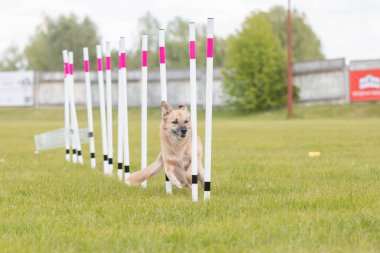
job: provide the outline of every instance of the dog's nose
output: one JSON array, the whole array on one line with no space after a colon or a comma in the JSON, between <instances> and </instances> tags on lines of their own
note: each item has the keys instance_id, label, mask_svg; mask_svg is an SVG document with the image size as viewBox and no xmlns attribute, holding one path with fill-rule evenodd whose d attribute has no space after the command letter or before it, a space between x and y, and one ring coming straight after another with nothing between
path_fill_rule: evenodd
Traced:
<instances>
[{"instance_id":1,"label":"dog's nose","mask_svg":"<svg viewBox=\"0 0 380 253\"><path fill-rule=\"evenodd\" d=\"M186 134L187 130L188 129L181 129L180 132L181 130L181 134Z\"/></svg>"}]
</instances>

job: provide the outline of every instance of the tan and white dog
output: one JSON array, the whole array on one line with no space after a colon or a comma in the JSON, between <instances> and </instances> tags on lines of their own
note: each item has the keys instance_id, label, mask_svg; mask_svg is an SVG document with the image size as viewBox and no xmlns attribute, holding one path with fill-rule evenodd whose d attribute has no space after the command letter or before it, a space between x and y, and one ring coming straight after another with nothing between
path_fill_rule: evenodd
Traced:
<instances>
[{"instance_id":1,"label":"tan and white dog","mask_svg":"<svg viewBox=\"0 0 380 253\"><path fill-rule=\"evenodd\" d=\"M173 109L169 103L163 101L161 103L162 119L160 125L160 129L161 151L155 161L145 168L137 172L131 174L127 179L127 185L138 185L142 182L157 174L164 168L167 175L171 183L179 188L183 185L191 187L192 172L191 171L191 131L190 114L186 106L179 106L179 109ZM200 138L198 137L197 157L198 167L198 179L202 187L204 181L202 159L202 143Z\"/></svg>"}]
</instances>

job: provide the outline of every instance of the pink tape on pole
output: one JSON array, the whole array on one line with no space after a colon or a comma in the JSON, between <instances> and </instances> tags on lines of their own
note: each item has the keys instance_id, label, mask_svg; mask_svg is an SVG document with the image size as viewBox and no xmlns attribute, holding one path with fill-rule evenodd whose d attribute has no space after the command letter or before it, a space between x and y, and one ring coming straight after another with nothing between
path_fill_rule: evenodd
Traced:
<instances>
[{"instance_id":1,"label":"pink tape on pole","mask_svg":"<svg viewBox=\"0 0 380 253\"><path fill-rule=\"evenodd\" d=\"M69 64L69 72L72 76L73 74L73 64Z\"/></svg>"},{"instance_id":2,"label":"pink tape on pole","mask_svg":"<svg viewBox=\"0 0 380 253\"><path fill-rule=\"evenodd\" d=\"M64 63L64 72L65 76L69 74L69 64L68 63Z\"/></svg>"},{"instance_id":3,"label":"pink tape on pole","mask_svg":"<svg viewBox=\"0 0 380 253\"><path fill-rule=\"evenodd\" d=\"M126 53L121 53L120 56L120 68L126 68Z\"/></svg>"},{"instance_id":4,"label":"pink tape on pole","mask_svg":"<svg viewBox=\"0 0 380 253\"><path fill-rule=\"evenodd\" d=\"M106 70L111 70L111 58L110 57L106 57Z\"/></svg>"},{"instance_id":5,"label":"pink tape on pole","mask_svg":"<svg viewBox=\"0 0 380 253\"><path fill-rule=\"evenodd\" d=\"M160 64L165 64L166 62L165 47L161 47L160 46L159 51Z\"/></svg>"},{"instance_id":6,"label":"pink tape on pole","mask_svg":"<svg viewBox=\"0 0 380 253\"><path fill-rule=\"evenodd\" d=\"M148 52L146 51L142 51L142 67L147 67L148 65Z\"/></svg>"},{"instance_id":7,"label":"pink tape on pole","mask_svg":"<svg viewBox=\"0 0 380 253\"><path fill-rule=\"evenodd\" d=\"M90 61L86 60L84 62L84 70L85 72L89 72L89 62Z\"/></svg>"},{"instance_id":8,"label":"pink tape on pole","mask_svg":"<svg viewBox=\"0 0 380 253\"><path fill-rule=\"evenodd\" d=\"M207 38L207 58L213 58L213 56L214 42L213 38Z\"/></svg>"},{"instance_id":9,"label":"pink tape on pole","mask_svg":"<svg viewBox=\"0 0 380 253\"><path fill-rule=\"evenodd\" d=\"M103 59L99 58L97 60L98 71L102 71L102 60Z\"/></svg>"},{"instance_id":10,"label":"pink tape on pole","mask_svg":"<svg viewBox=\"0 0 380 253\"><path fill-rule=\"evenodd\" d=\"M196 45L195 41L190 41L189 46L189 55L190 59L196 59Z\"/></svg>"}]
</instances>

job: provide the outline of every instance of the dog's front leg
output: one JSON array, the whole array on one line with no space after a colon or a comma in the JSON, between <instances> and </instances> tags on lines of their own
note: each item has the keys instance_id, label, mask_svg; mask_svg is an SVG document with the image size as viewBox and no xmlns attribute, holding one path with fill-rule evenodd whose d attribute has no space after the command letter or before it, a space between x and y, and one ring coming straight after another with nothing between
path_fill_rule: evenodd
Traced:
<instances>
[{"instance_id":1,"label":"dog's front leg","mask_svg":"<svg viewBox=\"0 0 380 253\"><path fill-rule=\"evenodd\" d=\"M174 173L175 167L174 165L167 163L164 164L166 174L168 177L171 183L181 189L182 189L182 185L178 179L176 177Z\"/></svg>"},{"instance_id":2,"label":"dog's front leg","mask_svg":"<svg viewBox=\"0 0 380 253\"><path fill-rule=\"evenodd\" d=\"M187 184L190 189L192 185L192 175L191 162L190 162L187 168L186 172Z\"/></svg>"},{"instance_id":3,"label":"dog's front leg","mask_svg":"<svg viewBox=\"0 0 380 253\"><path fill-rule=\"evenodd\" d=\"M198 160L198 180L202 186L203 188L204 186L204 168L201 160Z\"/></svg>"}]
</instances>

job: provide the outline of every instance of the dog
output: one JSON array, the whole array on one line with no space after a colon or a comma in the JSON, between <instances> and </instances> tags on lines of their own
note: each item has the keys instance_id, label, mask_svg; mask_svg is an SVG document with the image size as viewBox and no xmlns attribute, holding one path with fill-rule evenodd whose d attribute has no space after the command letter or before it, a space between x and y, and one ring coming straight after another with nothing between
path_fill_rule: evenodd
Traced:
<instances>
[{"instance_id":1,"label":"dog","mask_svg":"<svg viewBox=\"0 0 380 253\"><path fill-rule=\"evenodd\" d=\"M164 168L167 176L172 184L173 185L181 189L183 185L190 188L192 183L191 158L192 137L191 130L190 114L187 107L182 105L177 109L174 109L169 103L162 101L161 106L162 117L160 125L160 131L161 151L155 161L145 168L137 172L131 174L126 180L128 185L137 185L157 174ZM202 163L202 144L201 139L197 136L197 153L198 175L198 180L203 187L204 182L204 171Z\"/></svg>"}]
</instances>

